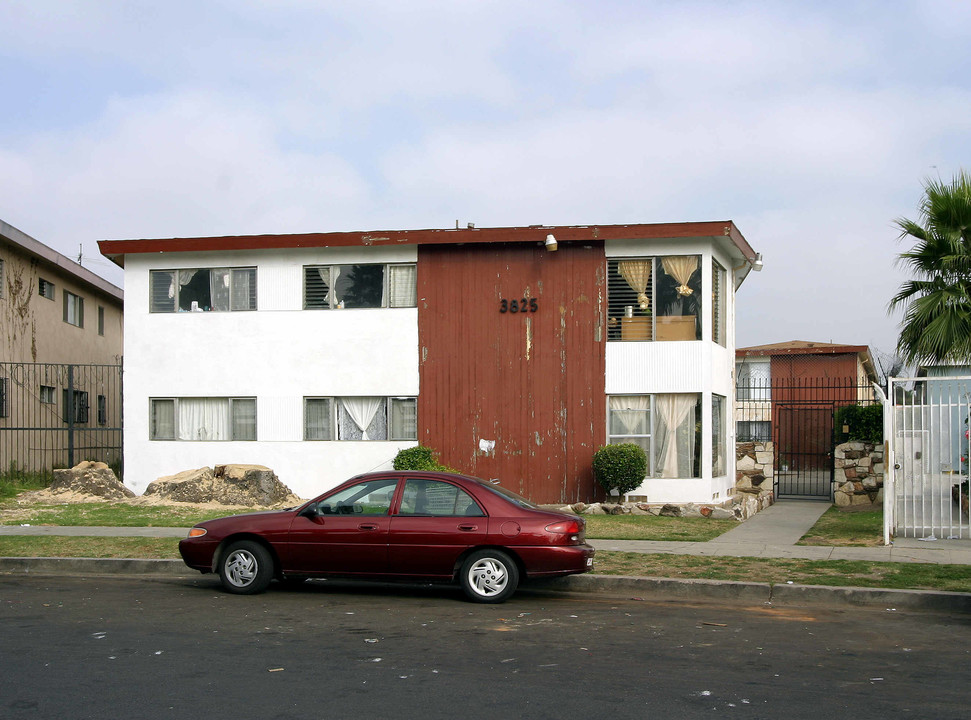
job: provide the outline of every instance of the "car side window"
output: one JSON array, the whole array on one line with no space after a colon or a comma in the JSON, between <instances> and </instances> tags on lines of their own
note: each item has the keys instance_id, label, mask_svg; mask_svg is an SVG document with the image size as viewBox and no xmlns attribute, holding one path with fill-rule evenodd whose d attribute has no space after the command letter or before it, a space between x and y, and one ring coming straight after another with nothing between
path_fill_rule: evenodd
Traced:
<instances>
[{"instance_id":1,"label":"car side window","mask_svg":"<svg viewBox=\"0 0 971 720\"><path fill-rule=\"evenodd\" d=\"M447 516L480 517L486 515L476 501L467 493L459 487L442 481L415 479L406 479L398 515Z\"/></svg>"},{"instance_id":2,"label":"car side window","mask_svg":"<svg viewBox=\"0 0 971 720\"><path fill-rule=\"evenodd\" d=\"M353 485L318 502L316 511L321 515L384 515L388 513L397 483L395 478L375 480Z\"/></svg>"}]
</instances>

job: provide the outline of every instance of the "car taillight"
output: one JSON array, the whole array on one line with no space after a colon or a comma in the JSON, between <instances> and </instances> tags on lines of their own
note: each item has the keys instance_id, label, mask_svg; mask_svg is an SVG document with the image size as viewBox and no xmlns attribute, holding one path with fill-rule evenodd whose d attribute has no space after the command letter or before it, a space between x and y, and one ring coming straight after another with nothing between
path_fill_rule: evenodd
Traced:
<instances>
[{"instance_id":1,"label":"car taillight","mask_svg":"<svg viewBox=\"0 0 971 720\"><path fill-rule=\"evenodd\" d=\"M568 536L568 542L579 543L583 540L584 523L576 519L571 519L550 524L546 526L545 530L551 534L564 535Z\"/></svg>"}]
</instances>

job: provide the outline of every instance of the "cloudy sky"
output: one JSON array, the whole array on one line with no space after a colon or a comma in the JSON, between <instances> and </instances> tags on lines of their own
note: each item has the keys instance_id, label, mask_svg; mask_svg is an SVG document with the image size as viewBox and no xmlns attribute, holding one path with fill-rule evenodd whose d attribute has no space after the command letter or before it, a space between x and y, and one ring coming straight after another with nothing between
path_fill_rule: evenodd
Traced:
<instances>
[{"instance_id":1,"label":"cloudy sky","mask_svg":"<svg viewBox=\"0 0 971 720\"><path fill-rule=\"evenodd\" d=\"M200 235L453 227L456 220L488 226L732 220L765 260L765 271L750 276L738 293L738 346L798 339L894 347L897 319L886 316L886 303L902 280L893 218L915 216L923 179L971 168L971 4L965 0L894 1L738 2L407 0L193 0L189 1L5 0L0 10L0 218L71 257L120 285L122 273L98 254L96 240Z\"/></svg>"}]
</instances>

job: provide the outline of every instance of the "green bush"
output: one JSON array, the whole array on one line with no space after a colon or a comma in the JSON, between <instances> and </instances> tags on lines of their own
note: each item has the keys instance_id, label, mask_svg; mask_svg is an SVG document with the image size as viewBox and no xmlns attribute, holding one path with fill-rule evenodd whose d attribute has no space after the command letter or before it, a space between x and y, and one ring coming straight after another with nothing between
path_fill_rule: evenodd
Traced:
<instances>
[{"instance_id":1,"label":"green bush","mask_svg":"<svg viewBox=\"0 0 971 720\"><path fill-rule=\"evenodd\" d=\"M593 468L595 480L608 492L615 487L620 494L626 494L640 486L646 476L648 466L646 453L640 446L633 443L623 443L603 446L595 452L593 459Z\"/></svg>"},{"instance_id":2,"label":"green bush","mask_svg":"<svg viewBox=\"0 0 971 720\"><path fill-rule=\"evenodd\" d=\"M434 451L430 448L419 445L415 447L403 449L398 452L393 462L394 470L433 471L452 471L448 467L438 464Z\"/></svg>"},{"instance_id":3,"label":"green bush","mask_svg":"<svg viewBox=\"0 0 971 720\"><path fill-rule=\"evenodd\" d=\"M883 404L873 404L871 405L854 405L838 408L834 416L834 434L836 443L855 441L879 444L883 442ZM844 426L848 427L849 432L843 432Z\"/></svg>"}]
</instances>

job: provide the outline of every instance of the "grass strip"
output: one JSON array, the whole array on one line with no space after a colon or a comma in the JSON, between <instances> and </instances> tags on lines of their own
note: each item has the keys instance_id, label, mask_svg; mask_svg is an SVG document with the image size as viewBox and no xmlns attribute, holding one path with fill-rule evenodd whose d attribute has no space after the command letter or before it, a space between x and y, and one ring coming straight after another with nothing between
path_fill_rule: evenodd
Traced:
<instances>
[{"instance_id":1,"label":"grass strip","mask_svg":"<svg viewBox=\"0 0 971 720\"><path fill-rule=\"evenodd\" d=\"M878 546L883 544L883 515L882 506L875 509L857 510L845 510L833 506L826 511L815 524L800 540L797 544L807 546Z\"/></svg>"},{"instance_id":2,"label":"grass strip","mask_svg":"<svg viewBox=\"0 0 971 720\"><path fill-rule=\"evenodd\" d=\"M39 536L1 536L0 541L0 557L60 557L85 558L180 559L178 548L179 538L126 538Z\"/></svg>"},{"instance_id":3,"label":"grass strip","mask_svg":"<svg viewBox=\"0 0 971 720\"><path fill-rule=\"evenodd\" d=\"M247 511L234 508L223 508L207 509L190 506L152 505L134 505L122 502L96 502L47 505L17 505L4 502L0 510L13 511L0 524L11 525L29 524L38 525L127 527L189 527L201 521Z\"/></svg>"},{"instance_id":4,"label":"grass strip","mask_svg":"<svg viewBox=\"0 0 971 720\"><path fill-rule=\"evenodd\" d=\"M596 554L594 572L607 575L642 576L760 582L777 584L788 583L834 586L869 587L896 589L922 589L964 592L971 592L971 566L840 560L815 560L784 558L760 558L629 553L600 551Z\"/></svg>"},{"instance_id":5,"label":"grass strip","mask_svg":"<svg viewBox=\"0 0 971 720\"><path fill-rule=\"evenodd\" d=\"M591 539L677 541L706 542L737 526L738 521L730 519L685 518L644 515L583 515L587 523L586 536Z\"/></svg>"}]
</instances>

